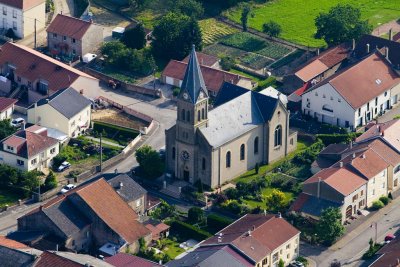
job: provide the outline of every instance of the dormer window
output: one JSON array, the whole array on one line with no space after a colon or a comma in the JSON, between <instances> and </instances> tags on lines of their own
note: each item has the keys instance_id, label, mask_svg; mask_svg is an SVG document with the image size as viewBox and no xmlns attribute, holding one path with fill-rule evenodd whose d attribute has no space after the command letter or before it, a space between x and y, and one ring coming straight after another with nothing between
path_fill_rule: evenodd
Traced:
<instances>
[{"instance_id":1,"label":"dormer window","mask_svg":"<svg viewBox=\"0 0 400 267\"><path fill-rule=\"evenodd\" d=\"M14 151L14 147L10 146L7 145L7 150L12 151Z\"/></svg>"}]
</instances>

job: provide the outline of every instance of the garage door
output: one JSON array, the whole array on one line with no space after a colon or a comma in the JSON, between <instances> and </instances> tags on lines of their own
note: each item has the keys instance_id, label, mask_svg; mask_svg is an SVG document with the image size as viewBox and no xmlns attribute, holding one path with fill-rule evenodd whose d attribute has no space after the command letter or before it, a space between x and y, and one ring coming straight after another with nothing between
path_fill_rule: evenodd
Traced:
<instances>
[{"instance_id":1,"label":"garage door","mask_svg":"<svg viewBox=\"0 0 400 267\"><path fill-rule=\"evenodd\" d=\"M166 77L166 84L170 85L174 85L174 79L171 77Z\"/></svg>"}]
</instances>

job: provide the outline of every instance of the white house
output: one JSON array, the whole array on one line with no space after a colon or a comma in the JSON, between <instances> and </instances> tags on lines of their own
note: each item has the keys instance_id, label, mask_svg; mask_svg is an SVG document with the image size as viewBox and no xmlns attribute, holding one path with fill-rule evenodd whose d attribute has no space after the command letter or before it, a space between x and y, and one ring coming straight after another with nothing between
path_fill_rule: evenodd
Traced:
<instances>
[{"instance_id":1,"label":"white house","mask_svg":"<svg viewBox=\"0 0 400 267\"><path fill-rule=\"evenodd\" d=\"M391 65L383 55L378 50L356 64L312 87L302 94L302 108L303 114L316 118L318 121L352 129L356 127L364 125L398 103L391 101L391 94L400 90L400 76L392 69Z\"/></svg>"},{"instance_id":2,"label":"white house","mask_svg":"<svg viewBox=\"0 0 400 267\"><path fill-rule=\"evenodd\" d=\"M21 130L14 134L6 138L0 142L0 163L9 165L26 171L39 170L50 167L52 163L52 159L59 153L59 145L58 140L48 136L46 128L40 127L35 125L24 130Z\"/></svg>"},{"instance_id":3,"label":"white house","mask_svg":"<svg viewBox=\"0 0 400 267\"><path fill-rule=\"evenodd\" d=\"M88 128L89 128L91 119L91 101L71 87L57 92L48 98L39 100L39 101L28 108L28 122L42 126L51 129L55 129L65 134L69 137L75 137Z\"/></svg>"},{"instance_id":4,"label":"white house","mask_svg":"<svg viewBox=\"0 0 400 267\"><path fill-rule=\"evenodd\" d=\"M17 101L16 99L1 97L0 98L0 120L9 119L11 116L14 110L14 105Z\"/></svg>"},{"instance_id":5,"label":"white house","mask_svg":"<svg viewBox=\"0 0 400 267\"><path fill-rule=\"evenodd\" d=\"M4 32L11 28L14 32L15 35L19 38L23 38L34 33L35 29L35 22L36 24L36 31L39 31L45 28L46 17L45 14L45 0L0 0L0 15L1 19L0 24L0 28L4 30Z\"/></svg>"}]
</instances>

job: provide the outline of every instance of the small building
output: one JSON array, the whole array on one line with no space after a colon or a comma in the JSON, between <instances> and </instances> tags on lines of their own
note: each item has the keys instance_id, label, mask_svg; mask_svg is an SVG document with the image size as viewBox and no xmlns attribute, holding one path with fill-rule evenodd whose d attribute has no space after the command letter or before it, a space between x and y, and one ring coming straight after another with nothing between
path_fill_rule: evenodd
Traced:
<instances>
[{"instance_id":1,"label":"small building","mask_svg":"<svg viewBox=\"0 0 400 267\"><path fill-rule=\"evenodd\" d=\"M35 231L39 231L43 232L47 235L52 235L58 238L58 245L61 250L76 252L98 251L107 252L110 256L127 249L136 253L139 249L139 239L144 238L146 244L149 244L152 239L151 232L138 221L138 216L104 179L100 179L70 191L63 195L49 201L43 205L18 219L18 231L24 232ZM107 250L102 248L112 248Z\"/></svg>"},{"instance_id":2,"label":"small building","mask_svg":"<svg viewBox=\"0 0 400 267\"><path fill-rule=\"evenodd\" d=\"M97 49L103 41L103 28L89 21L82 20L77 18L60 14L57 15L48 27L47 30L47 35L48 47L53 55L67 56L73 58L80 57Z\"/></svg>"},{"instance_id":3,"label":"small building","mask_svg":"<svg viewBox=\"0 0 400 267\"><path fill-rule=\"evenodd\" d=\"M58 91L47 98L43 98L29 107L27 111L27 119L28 123L36 124L48 128L55 129L65 134L69 137L76 137L90 127L91 117L91 101L74 89L70 87Z\"/></svg>"},{"instance_id":4,"label":"small building","mask_svg":"<svg viewBox=\"0 0 400 267\"><path fill-rule=\"evenodd\" d=\"M197 52L197 55L199 62L200 65L209 67L211 68L220 69L219 62L219 58L211 55L206 54L201 52ZM181 61L187 64L189 61L190 55L189 55Z\"/></svg>"},{"instance_id":5,"label":"small building","mask_svg":"<svg viewBox=\"0 0 400 267\"><path fill-rule=\"evenodd\" d=\"M167 263L166 266L170 267L209 266L230 266L235 267L252 266L256 267L263 266L276 266L281 258L286 266L299 256L300 236L300 232L279 215L265 214L247 214L239 219L208 239L200 243L200 247L189 253L183 257Z\"/></svg>"},{"instance_id":6,"label":"small building","mask_svg":"<svg viewBox=\"0 0 400 267\"><path fill-rule=\"evenodd\" d=\"M11 267L30 266L34 261L36 256L40 255L41 251L37 251L33 249L22 243L13 240L3 236L0 236L0 262L2 267Z\"/></svg>"},{"instance_id":7,"label":"small building","mask_svg":"<svg viewBox=\"0 0 400 267\"><path fill-rule=\"evenodd\" d=\"M40 170L51 167L53 158L59 154L59 145L58 140L48 136L46 129L41 127L33 126L29 128L21 130L10 136L4 139L0 143L0 163L9 165L25 171Z\"/></svg>"},{"instance_id":8,"label":"small building","mask_svg":"<svg viewBox=\"0 0 400 267\"><path fill-rule=\"evenodd\" d=\"M0 120L8 119L10 118L14 111L14 105L18 100L10 98L0 97Z\"/></svg>"},{"instance_id":9,"label":"small building","mask_svg":"<svg viewBox=\"0 0 400 267\"><path fill-rule=\"evenodd\" d=\"M10 29L12 29L17 38L24 38L30 35L34 34L35 28L36 26L36 31L39 31L45 28L46 15L45 4L46 0L0 0L0 4L1 16L2 23L0 28L4 34Z\"/></svg>"},{"instance_id":10,"label":"small building","mask_svg":"<svg viewBox=\"0 0 400 267\"><path fill-rule=\"evenodd\" d=\"M119 253L115 255L110 257L105 258L105 261L113 266L118 267L161 267L164 265L160 265L154 262L135 256L131 254L121 253Z\"/></svg>"},{"instance_id":11,"label":"small building","mask_svg":"<svg viewBox=\"0 0 400 267\"><path fill-rule=\"evenodd\" d=\"M302 113L314 118L320 122L347 128L354 130L358 127L365 125L372 120L382 114L387 110L398 104L400 92L400 75L394 70L392 65L388 60L386 56L382 55L380 51L376 51L358 63L328 78L312 87L302 94Z\"/></svg>"}]
</instances>

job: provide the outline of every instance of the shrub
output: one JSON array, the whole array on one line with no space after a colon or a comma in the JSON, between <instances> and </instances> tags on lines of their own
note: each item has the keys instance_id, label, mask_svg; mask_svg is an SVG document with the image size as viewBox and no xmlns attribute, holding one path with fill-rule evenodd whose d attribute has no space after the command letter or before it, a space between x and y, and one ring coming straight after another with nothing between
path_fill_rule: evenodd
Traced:
<instances>
[{"instance_id":1,"label":"shrub","mask_svg":"<svg viewBox=\"0 0 400 267\"><path fill-rule=\"evenodd\" d=\"M45 190L49 190L57 187L57 181L56 177L53 172L53 171L50 170L49 173L46 178L45 181L44 185L45 189Z\"/></svg>"},{"instance_id":2,"label":"shrub","mask_svg":"<svg viewBox=\"0 0 400 267\"><path fill-rule=\"evenodd\" d=\"M203 230L186 223L181 221L175 220L173 220L170 225L171 225L171 230L172 234L176 236L177 234L180 238L185 239L194 239L200 241L208 238L211 237L211 234Z\"/></svg>"},{"instance_id":3,"label":"shrub","mask_svg":"<svg viewBox=\"0 0 400 267\"><path fill-rule=\"evenodd\" d=\"M178 87L174 87L173 90L173 96L175 96L175 97L179 95L180 91L180 88Z\"/></svg>"},{"instance_id":4,"label":"shrub","mask_svg":"<svg viewBox=\"0 0 400 267\"><path fill-rule=\"evenodd\" d=\"M317 134L316 137L320 139L321 139L325 146L330 145L328 144L343 143L349 143L362 134L358 132L355 133L351 132L353 133L339 134Z\"/></svg>"},{"instance_id":5,"label":"shrub","mask_svg":"<svg viewBox=\"0 0 400 267\"><path fill-rule=\"evenodd\" d=\"M6 33L5 36L9 38L14 39L16 38L16 36L12 28L9 28Z\"/></svg>"},{"instance_id":6,"label":"shrub","mask_svg":"<svg viewBox=\"0 0 400 267\"><path fill-rule=\"evenodd\" d=\"M384 203L380 200L376 200L378 201L374 201L372 204L372 209L377 210L378 210L384 207Z\"/></svg>"},{"instance_id":7,"label":"shrub","mask_svg":"<svg viewBox=\"0 0 400 267\"><path fill-rule=\"evenodd\" d=\"M191 224L199 223L203 222L205 218L205 216L204 212L201 208L197 207L193 207L189 209L188 214L188 222L193 223Z\"/></svg>"},{"instance_id":8,"label":"shrub","mask_svg":"<svg viewBox=\"0 0 400 267\"><path fill-rule=\"evenodd\" d=\"M207 223L208 227L214 230L217 232L221 230L232 223L234 221L225 217L220 216L216 214L210 214L207 218Z\"/></svg>"},{"instance_id":9,"label":"shrub","mask_svg":"<svg viewBox=\"0 0 400 267\"><path fill-rule=\"evenodd\" d=\"M382 196L378 199L385 205L387 205L390 201L389 197L385 196Z\"/></svg>"},{"instance_id":10,"label":"shrub","mask_svg":"<svg viewBox=\"0 0 400 267\"><path fill-rule=\"evenodd\" d=\"M226 196L227 197L229 198L227 199L235 199L239 198L239 194L237 189L233 188L229 188L224 191L224 192Z\"/></svg>"},{"instance_id":11,"label":"shrub","mask_svg":"<svg viewBox=\"0 0 400 267\"><path fill-rule=\"evenodd\" d=\"M393 200L393 197L391 192L389 192L388 197L389 199Z\"/></svg>"},{"instance_id":12,"label":"shrub","mask_svg":"<svg viewBox=\"0 0 400 267\"><path fill-rule=\"evenodd\" d=\"M240 204L238 200L229 200L223 203L222 202L221 208L226 209L227 211L236 215L241 215L248 212L248 207L242 204Z\"/></svg>"},{"instance_id":13,"label":"shrub","mask_svg":"<svg viewBox=\"0 0 400 267\"><path fill-rule=\"evenodd\" d=\"M223 56L220 61L221 68L224 70L228 71L232 69L235 65L236 63L234 58L227 56Z\"/></svg>"},{"instance_id":14,"label":"shrub","mask_svg":"<svg viewBox=\"0 0 400 267\"><path fill-rule=\"evenodd\" d=\"M274 37L278 37L280 34L282 30L280 25L277 23L273 21L269 21L269 22L263 24L263 32L270 36Z\"/></svg>"},{"instance_id":15,"label":"shrub","mask_svg":"<svg viewBox=\"0 0 400 267\"><path fill-rule=\"evenodd\" d=\"M276 79L277 78L273 76L269 76L268 78L262 81L258 82L258 86L256 90L259 91L261 91L263 89L267 88L267 87L275 85L277 81Z\"/></svg>"}]
</instances>

